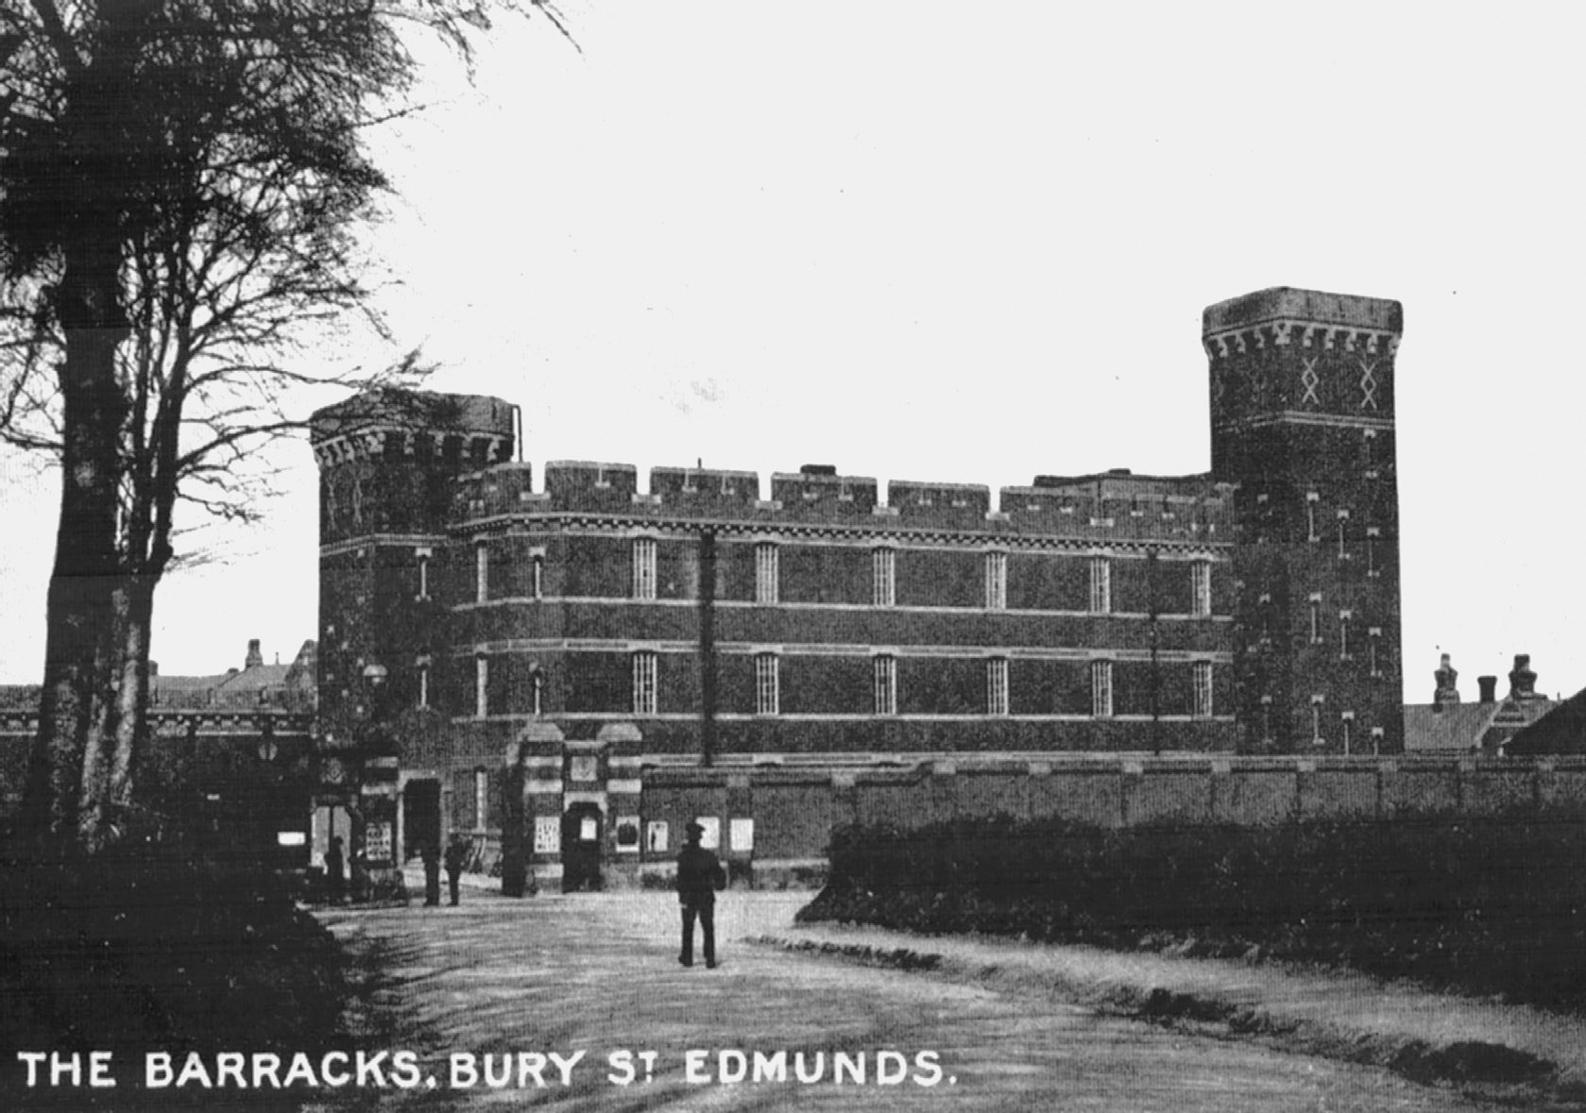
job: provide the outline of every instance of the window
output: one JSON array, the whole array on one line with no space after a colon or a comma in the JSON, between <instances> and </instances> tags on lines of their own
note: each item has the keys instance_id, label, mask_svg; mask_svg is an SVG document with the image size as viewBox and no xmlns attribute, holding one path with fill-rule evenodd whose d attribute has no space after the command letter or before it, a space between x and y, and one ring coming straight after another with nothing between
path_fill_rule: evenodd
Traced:
<instances>
[{"instance_id":1,"label":"window","mask_svg":"<svg viewBox=\"0 0 1586 1113\"><path fill-rule=\"evenodd\" d=\"M778 659L775 654L763 653L755 656L756 713L760 715L777 715L779 710L778 667Z\"/></svg>"},{"instance_id":2,"label":"window","mask_svg":"<svg viewBox=\"0 0 1586 1113\"><path fill-rule=\"evenodd\" d=\"M543 589L544 555L536 553L531 557L531 597L536 600L543 599Z\"/></svg>"},{"instance_id":3,"label":"window","mask_svg":"<svg viewBox=\"0 0 1586 1113\"><path fill-rule=\"evenodd\" d=\"M1378 678L1382 677L1380 647L1381 628L1370 628L1368 632L1368 657L1369 675L1373 677Z\"/></svg>"},{"instance_id":4,"label":"window","mask_svg":"<svg viewBox=\"0 0 1586 1113\"><path fill-rule=\"evenodd\" d=\"M1381 727L1372 727L1370 733L1372 748L1372 755L1377 757L1380 753L1380 748L1382 740L1384 736L1384 729Z\"/></svg>"},{"instance_id":5,"label":"window","mask_svg":"<svg viewBox=\"0 0 1586 1113\"><path fill-rule=\"evenodd\" d=\"M652 600L656 598L656 541L652 538L636 538L633 543L633 599Z\"/></svg>"},{"instance_id":6,"label":"window","mask_svg":"<svg viewBox=\"0 0 1586 1113\"><path fill-rule=\"evenodd\" d=\"M985 606L989 609L1005 609L1007 605L1006 598L1007 574L1007 554L1002 552L987 552L985 556Z\"/></svg>"},{"instance_id":7,"label":"window","mask_svg":"<svg viewBox=\"0 0 1586 1113\"><path fill-rule=\"evenodd\" d=\"M997 716L1007 715L1009 711L1008 662L1006 658L994 658L987 661L987 714Z\"/></svg>"},{"instance_id":8,"label":"window","mask_svg":"<svg viewBox=\"0 0 1586 1113\"><path fill-rule=\"evenodd\" d=\"M489 672L488 657L479 654L476 658L476 687L475 716L481 718L487 717L488 712L488 684Z\"/></svg>"},{"instance_id":9,"label":"window","mask_svg":"<svg viewBox=\"0 0 1586 1113\"><path fill-rule=\"evenodd\" d=\"M655 715L657 711L657 654L652 651L642 651L633 654L633 713L637 715Z\"/></svg>"},{"instance_id":10,"label":"window","mask_svg":"<svg viewBox=\"0 0 1586 1113\"><path fill-rule=\"evenodd\" d=\"M895 602L895 551L891 549L875 549L873 553L873 603L878 606L893 606Z\"/></svg>"},{"instance_id":11,"label":"window","mask_svg":"<svg viewBox=\"0 0 1586 1113\"><path fill-rule=\"evenodd\" d=\"M1342 509L1337 512L1337 526L1338 560L1348 560L1347 541L1347 526L1349 518L1349 513L1347 509Z\"/></svg>"},{"instance_id":12,"label":"window","mask_svg":"<svg viewBox=\"0 0 1586 1113\"><path fill-rule=\"evenodd\" d=\"M1210 561L1196 561L1191 565L1192 585L1192 614L1197 617L1206 617L1212 614L1211 574L1212 570Z\"/></svg>"},{"instance_id":13,"label":"window","mask_svg":"<svg viewBox=\"0 0 1586 1113\"><path fill-rule=\"evenodd\" d=\"M418 688L417 697L417 707L426 708L430 707L429 696L429 688L431 660L428 656L418 658L416 663Z\"/></svg>"},{"instance_id":14,"label":"window","mask_svg":"<svg viewBox=\"0 0 1586 1113\"><path fill-rule=\"evenodd\" d=\"M1307 532L1307 537L1310 542L1315 542L1320 539L1317 529L1316 513L1319 496L1317 492L1308 492L1306 496Z\"/></svg>"},{"instance_id":15,"label":"window","mask_svg":"<svg viewBox=\"0 0 1586 1113\"><path fill-rule=\"evenodd\" d=\"M483 603L488 600L489 587L488 583L489 563L488 550L485 543L481 542L476 545L476 602Z\"/></svg>"},{"instance_id":16,"label":"window","mask_svg":"<svg viewBox=\"0 0 1586 1113\"><path fill-rule=\"evenodd\" d=\"M1310 598L1309 604L1310 644L1317 645L1322 643L1321 623L1320 619L1321 603L1321 594L1313 594Z\"/></svg>"},{"instance_id":17,"label":"window","mask_svg":"<svg viewBox=\"0 0 1586 1113\"><path fill-rule=\"evenodd\" d=\"M418 574L418 584L417 599L422 601L429 599L429 579L428 572L432 551L427 548L420 548L415 550Z\"/></svg>"},{"instance_id":18,"label":"window","mask_svg":"<svg viewBox=\"0 0 1586 1113\"><path fill-rule=\"evenodd\" d=\"M1367 527L1365 531L1365 544L1366 574L1370 577L1381 575L1377 563L1377 543L1380 537L1380 529L1376 527Z\"/></svg>"},{"instance_id":19,"label":"window","mask_svg":"<svg viewBox=\"0 0 1586 1113\"><path fill-rule=\"evenodd\" d=\"M896 715L896 659L888 654L873 658L874 699L875 715Z\"/></svg>"},{"instance_id":20,"label":"window","mask_svg":"<svg viewBox=\"0 0 1586 1113\"><path fill-rule=\"evenodd\" d=\"M1272 599L1270 593L1263 592L1259 597L1261 630L1260 641L1264 644L1270 644L1272 640Z\"/></svg>"},{"instance_id":21,"label":"window","mask_svg":"<svg viewBox=\"0 0 1586 1113\"><path fill-rule=\"evenodd\" d=\"M779 595L778 586L779 579L778 548L774 543L763 542L755 544L755 559L756 575L755 602L764 605L777 604Z\"/></svg>"},{"instance_id":22,"label":"window","mask_svg":"<svg viewBox=\"0 0 1586 1113\"><path fill-rule=\"evenodd\" d=\"M1342 753L1347 756L1351 754L1353 726L1355 717L1353 711L1346 711L1341 714L1341 737Z\"/></svg>"},{"instance_id":23,"label":"window","mask_svg":"<svg viewBox=\"0 0 1586 1113\"><path fill-rule=\"evenodd\" d=\"M1092 557L1090 561L1089 596L1089 609L1091 613L1103 614L1110 612L1110 560L1105 557Z\"/></svg>"},{"instance_id":24,"label":"window","mask_svg":"<svg viewBox=\"0 0 1586 1113\"><path fill-rule=\"evenodd\" d=\"M1347 661L1351 659L1350 644L1350 632L1352 617L1352 611L1341 611L1339 615L1339 622L1340 660Z\"/></svg>"},{"instance_id":25,"label":"window","mask_svg":"<svg viewBox=\"0 0 1586 1113\"><path fill-rule=\"evenodd\" d=\"M534 716L540 716L543 712L543 702L544 680L543 673L536 667L531 673L530 679L531 687L531 711Z\"/></svg>"},{"instance_id":26,"label":"window","mask_svg":"<svg viewBox=\"0 0 1586 1113\"><path fill-rule=\"evenodd\" d=\"M1321 721L1323 697L1319 695L1312 695L1311 700L1311 729L1313 745L1319 746L1324 744L1324 739L1321 730Z\"/></svg>"},{"instance_id":27,"label":"window","mask_svg":"<svg viewBox=\"0 0 1586 1113\"><path fill-rule=\"evenodd\" d=\"M1212 697L1213 693L1212 663L1208 661L1193 662L1193 715L1197 718L1210 718L1213 713Z\"/></svg>"},{"instance_id":28,"label":"window","mask_svg":"<svg viewBox=\"0 0 1586 1113\"><path fill-rule=\"evenodd\" d=\"M1260 698L1260 702L1262 710L1262 735L1263 741L1269 743L1273 742L1272 717L1272 696L1264 693Z\"/></svg>"},{"instance_id":29,"label":"window","mask_svg":"<svg viewBox=\"0 0 1586 1113\"><path fill-rule=\"evenodd\" d=\"M474 826L476 830L484 830L488 825L489 786L488 772L483 769L475 769L474 774Z\"/></svg>"},{"instance_id":30,"label":"window","mask_svg":"<svg viewBox=\"0 0 1586 1113\"><path fill-rule=\"evenodd\" d=\"M1113 715L1112 694L1112 661L1100 660L1091 662L1092 712L1094 717L1103 718Z\"/></svg>"}]
</instances>

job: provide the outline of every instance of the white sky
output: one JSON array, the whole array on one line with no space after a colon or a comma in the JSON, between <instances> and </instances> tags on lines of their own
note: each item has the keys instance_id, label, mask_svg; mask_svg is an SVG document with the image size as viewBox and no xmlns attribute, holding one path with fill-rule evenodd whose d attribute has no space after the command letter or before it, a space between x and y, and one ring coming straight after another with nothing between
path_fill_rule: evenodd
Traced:
<instances>
[{"instance_id":1,"label":"white sky","mask_svg":"<svg viewBox=\"0 0 1586 1113\"><path fill-rule=\"evenodd\" d=\"M1143 472L1193 472L1209 467L1206 367L1198 332L1204 305L1267 286L1290 285L1400 299L1406 308L1397 393L1407 696L1429 700L1438 650L1451 652L1470 700L1478 673L1507 674L1513 653L1529 652L1549 694L1586 686L1579 575L1581 352L1573 325L1586 301L1580 21L1570 5L1359 5L810 3L568 1L581 56L539 20L498 25L470 87L455 67L436 70L433 110L380 140L401 194L371 238L399 286L384 294L398 340L349 355L373 366L416 344L442 366L435 389L495 394L524 406L527 460L581 458L656 464L787 470L818 461L852 474L1003 485L1123 465ZM166 673L207 673L240 663L249 636L287 660L317 624L315 484L305 442L263 527L206 539L227 561L173 577L159 592L154 653ZM0 681L35 681L40 674L56 479L0 455Z\"/></svg>"}]
</instances>

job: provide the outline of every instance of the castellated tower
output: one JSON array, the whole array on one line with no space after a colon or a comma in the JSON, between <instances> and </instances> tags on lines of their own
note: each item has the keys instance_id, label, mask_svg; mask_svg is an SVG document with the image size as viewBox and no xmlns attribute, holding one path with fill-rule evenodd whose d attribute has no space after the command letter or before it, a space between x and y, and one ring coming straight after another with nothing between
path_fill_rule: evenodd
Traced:
<instances>
[{"instance_id":1,"label":"castellated tower","mask_svg":"<svg viewBox=\"0 0 1586 1113\"><path fill-rule=\"evenodd\" d=\"M1402 306L1396 301L1275 287L1213 305L1204 311L1203 338L1210 365L1213 477L1236 485L1234 673L1240 750L1248 752L1372 754L1403 751L1399 556L1395 453L1394 360L1402 329Z\"/></svg>"},{"instance_id":2,"label":"castellated tower","mask_svg":"<svg viewBox=\"0 0 1586 1113\"><path fill-rule=\"evenodd\" d=\"M365 672L375 664L386 671L383 697L393 708L425 703L415 686L427 682L427 656L438 650L439 625L446 616L431 600L445 574L445 532L458 476L509 460L513 453L516 406L492 397L390 390L368 392L316 412L311 419L311 441L320 472L320 647L318 669L321 717L330 747L347 742L357 723L368 723L375 699Z\"/></svg>"}]
</instances>

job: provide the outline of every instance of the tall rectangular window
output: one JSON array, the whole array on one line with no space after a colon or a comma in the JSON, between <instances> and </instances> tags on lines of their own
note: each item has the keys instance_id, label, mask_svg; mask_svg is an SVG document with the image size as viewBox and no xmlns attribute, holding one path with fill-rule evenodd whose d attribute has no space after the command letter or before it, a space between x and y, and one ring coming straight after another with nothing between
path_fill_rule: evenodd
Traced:
<instances>
[{"instance_id":1,"label":"tall rectangular window","mask_svg":"<svg viewBox=\"0 0 1586 1113\"><path fill-rule=\"evenodd\" d=\"M988 659L986 672L987 682L987 714L997 716L1007 715L1009 711L1008 662L1006 658Z\"/></svg>"},{"instance_id":2,"label":"tall rectangular window","mask_svg":"<svg viewBox=\"0 0 1586 1113\"><path fill-rule=\"evenodd\" d=\"M489 558L488 549L485 543L481 542L476 545L476 602L483 603L488 600L489 590Z\"/></svg>"},{"instance_id":3,"label":"tall rectangular window","mask_svg":"<svg viewBox=\"0 0 1586 1113\"><path fill-rule=\"evenodd\" d=\"M1321 614L1321 595L1313 594L1309 601L1309 639L1311 644L1321 644L1322 638L1320 612Z\"/></svg>"},{"instance_id":4,"label":"tall rectangular window","mask_svg":"<svg viewBox=\"0 0 1586 1113\"><path fill-rule=\"evenodd\" d=\"M531 673L531 709L534 716L541 716L543 712L544 677L542 672L537 668Z\"/></svg>"},{"instance_id":5,"label":"tall rectangular window","mask_svg":"<svg viewBox=\"0 0 1586 1113\"><path fill-rule=\"evenodd\" d=\"M1367 527L1365 531L1365 546L1366 574L1370 577L1377 577L1380 573L1377 562L1377 549L1381 530L1377 527Z\"/></svg>"},{"instance_id":6,"label":"tall rectangular window","mask_svg":"<svg viewBox=\"0 0 1586 1113\"><path fill-rule=\"evenodd\" d=\"M774 543L762 542L755 545L755 559L756 575L755 600L757 604L768 605L777 603L779 596L779 576L778 547Z\"/></svg>"},{"instance_id":7,"label":"tall rectangular window","mask_svg":"<svg viewBox=\"0 0 1586 1113\"><path fill-rule=\"evenodd\" d=\"M1380 751L1382 740L1384 736L1384 729L1381 727L1372 727L1370 730L1371 746L1371 752L1374 757L1380 755Z\"/></svg>"},{"instance_id":8,"label":"tall rectangular window","mask_svg":"<svg viewBox=\"0 0 1586 1113\"><path fill-rule=\"evenodd\" d=\"M1354 720L1354 713L1350 711L1342 712L1340 729L1342 752L1346 756L1352 753L1352 739Z\"/></svg>"},{"instance_id":9,"label":"tall rectangular window","mask_svg":"<svg viewBox=\"0 0 1586 1113\"><path fill-rule=\"evenodd\" d=\"M878 606L893 606L895 602L895 551L891 549L875 549L873 553L873 603Z\"/></svg>"},{"instance_id":10,"label":"tall rectangular window","mask_svg":"<svg viewBox=\"0 0 1586 1113\"><path fill-rule=\"evenodd\" d=\"M488 715L488 690L489 668L488 658L482 654L475 658L476 662L476 690L475 711L476 717L483 718Z\"/></svg>"},{"instance_id":11,"label":"tall rectangular window","mask_svg":"<svg viewBox=\"0 0 1586 1113\"><path fill-rule=\"evenodd\" d=\"M779 681L778 658L775 654L766 653L755 655L756 713L760 715L777 715L779 711Z\"/></svg>"},{"instance_id":12,"label":"tall rectangular window","mask_svg":"<svg viewBox=\"0 0 1586 1113\"><path fill-rule=\"evenodd\" d=\"M1103 718L1113 716L1112 682L1112 661L1099 660L1091 662L1092 713L1094 717Z\"/></svg>"},{"instance_id":13,"label":"tall rectangular window","mask_svg":"<svg viewBox=\"0 0 1586 1113\"><path fill-rule=\"evenodd\" d=\"M1192 614L1197 617L1206 617L1212 614L1211 576L1212 568L1210 561L1196 561L1191 565L1192 583Z\"/></svg>"},{"instance_id":14,"label":"tall rectangular window","mask_svg":"<svg viewBox=\"0 0 1586 1113\"><path fill-rule=\"evenodd\" d=\"M637 538L633 540L632 556L633 572L632 597L641 600L652 600L656 598L656 541L652 538Z\"/></svg>"},{"instance_id":15,"label":"tall rectangular window","mask_svg":"<svg viewBox=\"0 0 1586 1113\"><path fill-rule=\"evenodd\" d=\"M531 597L536 600L543 599L543 590L544 556L537 553L531 557Z\"/></svg>"},{"instance_id":16,"label":"tall rectangular window","mask_svg":"<svg viewBox=\"0 0 1586 1113\"><path fill-rule=\"evenodd\" d=\"M1340 509L1337 514L1337 528L1338 560L1348 560L1347 539L1347 527L1349 519L1349 513L1347 509Z\"/></svg>"},{"instance_id":17,"label":"tall rectangular window","mask_svg":"<svg viewBox=\"0 0 1586 1113\"><path fill-rule=\"evenodd\" d=\"M1311 699L1311 724L1312 744L1319 746L1325 743L1321 729L1323 698L1318 695L1313 695Z\"/></svg>"},{"instance_id":18,"label":"tall rectangular window","mask_svg":"<svg viewBox=\"0 0 1586 1113\"><path fill-rule=\"evenodd\" d=\"M416 556L418 575L418 584L417 599L426 600L429 596L429 564L432 554L431 550L427 548L416 549Z\"/></svg>"},{"instance_id":19,"label":"tall rectangular window","mask_svg":"<svg viewBox=\"0 0 1586 1113\"><path fill-rule=\"evenodd\" d=\"M1352 618L1352 611L1341 611L1339 617L1339 627L1340 659L1346 661L1351 660L1351 642L1350 638Z\"/></svg>"},{"instance_id":20,"label":"tall rectangular window","mask_svg":"<svg viewBox=\"0 0 1586 1113\"><path fill-rule=\"evenodd\" d=\"M985 556L985 606L989 609L1005 609L1007 605L1006 599L1007 577L1007 554L1002 552L987 552Z\"/></svg>"},{"instance_id":21,"label":"tall rectangular window","mask_svg":"<svg viewBox=\"0 0 1586 1113\"><path fill-rule=\"evenodd\" d=\"M1320 539L1317 524L1317 504L1319 500L1318 492L1308 492L1306 498L1307 540L1314 543Z\"/></svg>"},{"instance_id":22,"label":"tall rectangular window","mask_svg":"<svg viewBox=\"0 0 1586 1113\"><path fill-rule=\"evenodd\" d=\"M651 716L657 714L657 654L652 651L635 652L632 659L633 671L633 714Z\"/></svg>"},{"instance_id":23,"label":"tall rectangular window","mask_svg":"<svg viewBox=\"0 0 1586 1113\"><path fill-rule=\"evenodd\" d=\"M1210 718L1213 713L1213 688L1212 663L1208 661L1193 662L1193 713L1196 718Z\"/></svg>"},{"instance_id":24,"label":"tall rectangular window","mask_svg":"<svg viewBox=\"0 0 1586 1113\"><path fill-rule=\"evenodd\" d=\"M474 827L478 830L486 829L488 825L489 785L488 772L483 769L476 769L474 773Z\"/></svg>"},{"instance_id":25,"label":"tall rectangular window","mask_svg":"<svg viewBox=\"0 0 1586 1113\"><path fill-rule=\"evenodd\" d=\"M1089 594L1089 609L1091 613L1103 614L1110 612L1110 560L1105 557L1092 557L1090 561Z\"/></svg>"},{"instance_id":26,"label":"tall rectangular window","mask_svg":"<svg viewBox=\"0 0 1586 1113\"><path fill-rule=\"evenodd\" d=\"M880 715L895 715L897 706L896 697L896 659L888 654L873 658L873 681L875 714Z\"/></svg>"},{"instance_id":27,"label":"tall rectangular window","mask_svg":"<svg viewBox=\"0 0 1586 1113\"><path fill-rule=\"evenodd\" d=\"M1382 677L1380 649L1381 628L1369 628L1367 640L1369 675L1373 677Z\"/></svg>"},{"instance_id":28,"label":"tall rectangular window","mask_svg":"<svg viewBox=\"0 0 1586 1113\"><path fill-rule=\"evenodd\" d=\"M429 687L431 659L427 657L420 657L416 663L418 688L417 699L417 707L422 708L429 708Z\"/></svg>"}]
</instances>

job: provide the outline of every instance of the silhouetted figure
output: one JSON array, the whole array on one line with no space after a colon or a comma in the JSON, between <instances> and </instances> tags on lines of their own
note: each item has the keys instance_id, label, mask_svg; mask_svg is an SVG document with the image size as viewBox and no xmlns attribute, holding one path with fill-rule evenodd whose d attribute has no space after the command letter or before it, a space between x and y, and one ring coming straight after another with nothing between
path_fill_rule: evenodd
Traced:
<instances>
[{"instance_id":1,"label":"silhouetted figure","mask_svg":"<svg viewBox=\"0 0 1586 1113\"><path fill-rule=\"evenodd\" d=\"M468 852L467 841L460 835L454 835L445 852L445 867L448 878L450 904L456 907L459 903L459 887L460 877Z\"/></svg>"},{"instance_id":2,"label":"silhouetted figure","mask_svg":"<svg viewBox=\"0 0 1586 1113\"><path fill-rule=\"evenodd\" d=\"M346 863L343 839L339 836L332 836L327 850L324 855L324 862L326 871L328 898L333 903L341 903L344 898L346 885Z\"/></svg>"},{"instance_id":3,"label":"silhouetted figure","mask_svg":"<svg viewBox=\"0 0 1586 1113\"><path fill-rule=\"evenodd\" d=\"M699 823L691 822L686 825L686 843L678 858L676 884L681 908L682 937L679 961L684 967L693 965L693 943L694 923L697 916L701 927L704 959L708 969L716 966L714 927L715 892L726 887L726 874L715 854L699 845L704 829Z\"/></svg>"},{"instance_id":4,"label":"silhouetted figure","mask_svg":"<svg viewBox=\"0 0 1586 1113\"><path fill-rule=\"evenodd\" d=\"M434 841L427 839L423 843L421 849L425 878L425 906L429 907L440 906L440 875L441 867L439 849Z\"/></svg>"}]
</instances>

